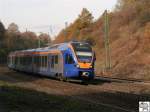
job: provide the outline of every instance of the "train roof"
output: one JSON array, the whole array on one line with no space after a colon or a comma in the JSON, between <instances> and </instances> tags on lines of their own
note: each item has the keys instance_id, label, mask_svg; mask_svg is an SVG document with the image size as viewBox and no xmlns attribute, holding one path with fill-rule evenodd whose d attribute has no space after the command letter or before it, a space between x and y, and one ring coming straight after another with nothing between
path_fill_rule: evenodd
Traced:
<instances>
[{"instance_id":1,"label":"train roof","mask_svg":"<svg viewBox=\"0 0 150 112\"><path fill-rule=\"evenodd\" d=\"M12 55L20 53L24 54L25 53L29 54L33 52L45 52L53 50L60 50L64 48L67 48L68 44L77 43L86 43L86 42L72 41L63 43L57 44L55 44L51 46L41 48L31 49L23 50L12 52L9 54ZM87 44L88 44L88 43L87 42Z\"/></svg>"}]
</instances>

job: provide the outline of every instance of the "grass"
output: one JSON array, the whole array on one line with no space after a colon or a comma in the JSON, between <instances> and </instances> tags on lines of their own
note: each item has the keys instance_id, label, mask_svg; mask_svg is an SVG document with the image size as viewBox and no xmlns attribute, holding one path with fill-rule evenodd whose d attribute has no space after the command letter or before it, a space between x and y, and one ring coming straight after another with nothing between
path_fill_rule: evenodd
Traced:
<instances>
[{"instance_id":1,"label":"grass","mask_svg":"<svg viewBox=\"0 0 150 112\"><path fill-rule=\"evenodd\" d=\"M52 95L36 91L18 87L9 85L10 84L2 84L2 82L1 81L0 88L0 112L115 112L115 110L109 109L109 108L89 103L84 101L71 98L68 96L62 96Z\"/></svg>"}]
</instances>

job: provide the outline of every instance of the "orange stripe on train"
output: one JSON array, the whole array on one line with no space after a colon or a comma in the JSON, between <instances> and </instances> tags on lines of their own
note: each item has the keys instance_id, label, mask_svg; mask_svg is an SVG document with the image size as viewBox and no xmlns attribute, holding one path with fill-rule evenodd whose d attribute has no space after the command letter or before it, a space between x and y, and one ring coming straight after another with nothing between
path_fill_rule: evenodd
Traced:
<instances>
[{"instance_id":1,"label":"orange stripe on train","mask_svg":"<svg viewBox=\"0 0 150 112\"><path fill-rule=\"evenodd\" d=\"M91 68L92 68L91 63L79 63L80 68L88 68L86 69Z\"/></svg>"}]
</instances>

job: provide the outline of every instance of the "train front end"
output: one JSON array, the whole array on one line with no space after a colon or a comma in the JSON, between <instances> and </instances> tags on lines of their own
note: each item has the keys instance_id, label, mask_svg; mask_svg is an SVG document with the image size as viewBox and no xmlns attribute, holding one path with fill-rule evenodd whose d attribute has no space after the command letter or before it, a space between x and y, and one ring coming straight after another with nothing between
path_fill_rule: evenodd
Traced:
<instances>
[{"instance_id":1,"label":"train front end","mask_svg":"<svg viewBox=\"0 0 150 112\"><path fill-rule=\"evenodd\" d=\"M94 70L94 64L96 59L95 54L91 47L88 43L71 43L72 49L74 53L76 62L75 61L75 66L77 69L78 73L78 77L81 79L94 79L95 75Z\"/></svg>"}]
</instances>

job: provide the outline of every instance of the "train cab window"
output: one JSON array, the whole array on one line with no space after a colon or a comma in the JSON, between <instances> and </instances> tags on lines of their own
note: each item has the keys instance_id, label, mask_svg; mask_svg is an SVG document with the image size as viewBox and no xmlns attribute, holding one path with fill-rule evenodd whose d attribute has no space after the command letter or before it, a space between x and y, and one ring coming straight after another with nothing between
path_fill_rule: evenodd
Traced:
<instances>
[{"instance_id":1,"label":"train cab window","mask_svg":"<svg viewBox=\"0 0 150 112\"><path fill-rule=\"evenodd\" d=\"M73 58L70 54L66 54L65 59L65 63L68 64L73 64L74 62Z\"/></svg>"},{"instance_id":2,"label":"train cab window","mask_svg":"<svg viewBox=\"0 0 150 112\"><path fill-rule=\"evenodd\" d=\"M58 64L58 55L56 55L55 58L55 64Z\"/></svg>"}]
</instances>

